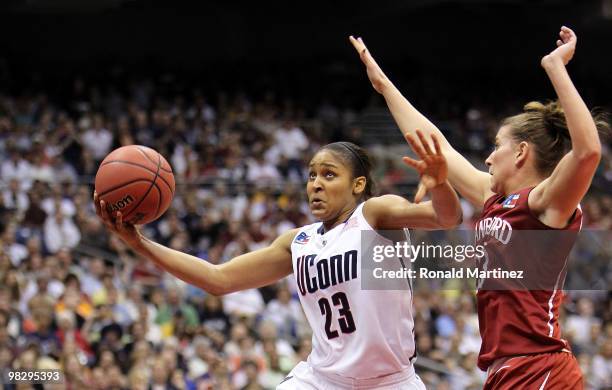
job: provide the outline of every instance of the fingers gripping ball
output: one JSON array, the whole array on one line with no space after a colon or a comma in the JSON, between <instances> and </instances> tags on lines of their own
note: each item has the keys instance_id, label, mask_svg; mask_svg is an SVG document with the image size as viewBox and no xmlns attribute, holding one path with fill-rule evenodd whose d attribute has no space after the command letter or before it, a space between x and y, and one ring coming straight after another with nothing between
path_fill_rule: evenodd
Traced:
<instances>
[{"instance_id":1,"label":"fingers gripping ball","mask_svg":"<svg viewBox=\"0 0 612 390\"><path fill-rule=\"evenodd\" d=\"M153 149L138 145L131 145L118 148L107 155L100 165L95 178L95 189L100 199L104 200L111 215L115 215L119 211L123 214L123 221L134 224L145 224L153 221L160 217L170 206L175 190L175 180L170 166L166 159Z\"/></svg>"}]
</instances>

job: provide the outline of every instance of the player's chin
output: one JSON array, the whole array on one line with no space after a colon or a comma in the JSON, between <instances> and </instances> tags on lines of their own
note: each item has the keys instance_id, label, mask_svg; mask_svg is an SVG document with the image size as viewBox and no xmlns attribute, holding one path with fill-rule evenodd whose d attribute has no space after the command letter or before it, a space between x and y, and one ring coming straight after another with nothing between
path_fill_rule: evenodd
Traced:
<instances>
[{"instance_id":1,"label":"player's chin","mask_svg":"<svg viewBox=\"0 0 612 390\"><path fill-rule=\"evenodd\" d=\"M325 209L320 207L312 207L311 205L311 213L314 218L319 221L323 221L326 219L327 213Z\"/></svg>"}]
</instances>

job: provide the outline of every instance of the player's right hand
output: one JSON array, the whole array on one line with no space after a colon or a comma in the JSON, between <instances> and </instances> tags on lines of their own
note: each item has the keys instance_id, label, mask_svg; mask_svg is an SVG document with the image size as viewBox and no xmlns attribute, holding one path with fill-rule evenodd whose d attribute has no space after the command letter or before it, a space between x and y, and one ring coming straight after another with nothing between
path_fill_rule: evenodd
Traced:
<instances>
[{"instance_id":1,"label":"player's right hand","mask_svg":"<svg viewBox=\"0 0 612 390\"><path fill-rule=\"evenodd\" d=\"M106 205L105 201L100 199L95 191L94 192L93 198L97 216L100 218L108 230L115 234L131 247L135 247L140 241L142 237L137 228L132 224L123 221L121 212L117 212L115 218L110 214Z\"/></svg>"},{"instance_id":2,"label":"player's right hand","mask_svg":"<svg viewBox=\"0 0 612 390\"><path fill-rule=\"evenodd\" d=\"M391 85L390 81L376 62L360 37L356 38L350 35L349 39L358 53L362 62L363 62L366 67L367 74L373 87L378 93L383 94L386 88Z\"/></svg>"},{"instance_id":3,"label":"player's right hand","mask_svg":"<svg viewBox=\"0 0 612 390\"><path fill-rule=\"evenodd\" d=\"M432 150L423 133L416 129L417 138L410 134L404 135L407 141L420 160L416 160L409 157L403 157L403 162L407 165L415 169L419 174L420 180L414 202L419 203L428 191L446 182L448 175L448 167L447 162L441 150L438 138L435 134L431 134L431 139L434 146L434 150Z\"/></svg>"},{"instance_id":4,"label":"player's right hand","mask_svg":"<svg viewBox=\"0 0 612 390\"><path fill-rule=\"evenodd\" d=\"M577 37L574 31L565 26L562 26L559 33L559 40L556 41L557 48L547 55L543 57L541 63L545 68L547 64L553 62L557 59L563 63L563 65L567 65L573 57L576 47L577 41Z\"/></svg>"}]
</instances>

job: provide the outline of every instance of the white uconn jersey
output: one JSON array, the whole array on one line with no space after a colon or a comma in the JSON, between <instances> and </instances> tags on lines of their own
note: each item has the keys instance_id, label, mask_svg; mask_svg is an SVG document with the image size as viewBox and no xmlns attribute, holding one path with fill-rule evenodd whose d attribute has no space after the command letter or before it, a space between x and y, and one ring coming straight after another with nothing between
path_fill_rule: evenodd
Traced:
<instances>
[{"instance_id":1,"label":"white uconn jersey","mask_svg":"<svg viewBox=\"0 0 612 390\"><path fill-rule=\"evenodd\" d=\"M361 283L362 230L373 230L363 216L363 202L346 222L323 234L320 222L300 228L291 246L294 274L297 280L298 293L307 318L313 330L312 351L307 361L312 368L322 374L335 374L350 378L361 379L373 378L412 369L412 359L416 356L413 331L412 298L410 290L362 290ZM390 241L377 234L367 234L374 242L367 245L390 245Z\"/></svg>"}]
</instances>

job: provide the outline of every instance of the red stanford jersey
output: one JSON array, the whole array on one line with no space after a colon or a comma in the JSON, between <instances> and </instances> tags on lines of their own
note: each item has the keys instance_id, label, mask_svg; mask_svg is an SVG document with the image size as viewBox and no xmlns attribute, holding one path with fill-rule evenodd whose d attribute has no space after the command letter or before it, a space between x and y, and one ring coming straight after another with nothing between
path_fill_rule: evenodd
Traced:
<instances>
[{"instance_id":1,"label":"red stanford jersey","mask_svg":"<svg viewBox=\"0 0 612 390\"><path fill-rule=\"evenodd\" d=\"M477 304L482 343L478 361L478 367L485 371L496 359L503 357L554 352L568 349L568 343L562 339L558 321L559 308L563 298L562 286L564 282L568 257L581 226L582 213L579 207L565 229L555 229L547 226L537 219L528 206L528 196L532 188L526 188L508 196L494 195L486 201L482 215L476 226L476 244L485 245L486 255L479 264L480 270L524 270L524 279L511 281L496 279L479 280Z\"/></svg>"}]
</instances>

